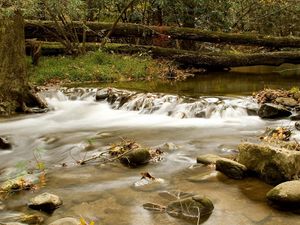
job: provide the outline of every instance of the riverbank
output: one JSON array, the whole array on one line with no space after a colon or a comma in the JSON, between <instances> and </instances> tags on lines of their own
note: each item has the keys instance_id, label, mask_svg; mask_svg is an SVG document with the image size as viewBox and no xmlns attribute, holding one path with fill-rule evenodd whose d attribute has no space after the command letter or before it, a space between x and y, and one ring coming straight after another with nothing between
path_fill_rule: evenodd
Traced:
<instances>
[{"instance_id":1,"label":"riverbank","mask_svg":"<svg viewBox=\"0 0 300 225\"><path fill-rule=\"evenodd\" d=\"M145 55L135 55L131 56L127 55L113 54L106 53L99 51L89 52L84 55L74 58L70 56L41 57L38 66L31 66L31 60L28 56L29 73L31 82L38 85L44 85L54 83L62 83L64 84L78 82L106 82L135 81L159 79L166 79L174 69L167 62L152 59Z\"/></svg>"}]
</instances>

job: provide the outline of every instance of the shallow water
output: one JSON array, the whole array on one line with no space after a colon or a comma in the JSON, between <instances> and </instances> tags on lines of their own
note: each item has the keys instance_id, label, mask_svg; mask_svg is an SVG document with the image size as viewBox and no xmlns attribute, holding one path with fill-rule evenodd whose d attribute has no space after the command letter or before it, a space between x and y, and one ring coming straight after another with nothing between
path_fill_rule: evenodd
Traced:
<instances>
[{"instance_id":1,"label":"shallow water","mask_svg":"<svg viewBox=\"0 0 300 225\"><path fill-rule=\"evenodd\" d=\"M131 102L119 109L114 109L106 102L95 102L92 89L89 93L76 100L70 100L61 92L46 93L47 100L54 110L42 115L27 115L9 119L2 119L0 123L0 135L8 137L14 144L12 151L0 151L0 163L2 171L0 179L4 180L11 176L18 174L20 162L30 160L34 164L33 150L38 148L44 150L40 152L41 160L46 164L47 172L47 185L41 190L14 195L4 202L7 208L0 213L0 218L15 212L34 212L27 209L26 204L29 198L46 191L56 194L62 197L64 204L51 215L44 215L46 219L45 225L62 217L81 217L105 225L117 224L122 225L185 224L191 223L173 218L164 213L155 213L144 210L142 205L147 202L159 203L165 205L167 201L159 196L160 191L180 191L197 193L209 197L214 204L215 209L210 217L203 224L207 225L250 224L278 225L295 224L300 224L300 216L287 212L281 212L272 208L266 203L265 195L272 187L256 179L250 178L240 181L231 180L216 172L213 168L196 165L196 156L205 153L213 153L222 155L235 154L236 146L243 140L257 140L267 126L292 125L289 120L280 120L274 121L262 120L256 116L249 116L244 108L245 103L251 102L250 98L240 97L227 97L217 104L225 107L217 107L213 113L207 118L196 118L192 116L182 119L177 113L184 111L187 115L191 108L186 106L186 102L177 102L175 106L170 108L169 102L160 105L160 109L154 112L136 111L130 110ZM106 150L111 143L119 142L123 137L135 140L145 146L156 146L169 142L176 144L178 149L167 151L163 161L132 170L117 163L112 163L101 165L95 161L82 166L76 165L76 161ZM140 172L148 171L154 176L165 181L157 185L141 188L134 187L134 183L141 179ZM215 94L208 98L199 98L198 92L192 95L198 98L193 100L189 99L189 103L200 101L214 101ZM243 95L245 92L228 92L225 94ZM92 148L87 149L88 142L92 139ZM68 167L61 167L64 162ZM191 96L190 91L186 95Z\"/></svg>"}]
</instances>

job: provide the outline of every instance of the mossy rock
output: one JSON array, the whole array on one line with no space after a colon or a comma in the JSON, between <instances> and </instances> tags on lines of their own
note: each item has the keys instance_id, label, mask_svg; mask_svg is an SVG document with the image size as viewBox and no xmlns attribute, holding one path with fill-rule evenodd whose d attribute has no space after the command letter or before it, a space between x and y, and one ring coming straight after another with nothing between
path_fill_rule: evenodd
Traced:
<instances>
[{"instance_id":1,"label":"mossy rock","mask_svg":"<svg viewBox=\"0 0 300 225\"><path fill-rule=\"evenodd\" d=\"M146 164L150 161L151 157L149 150L145 148L139 148L130 151L126 154L120 158L120 162L125 165L132 167L135 167L140 166Z\"/></svg>"}]
</instances>

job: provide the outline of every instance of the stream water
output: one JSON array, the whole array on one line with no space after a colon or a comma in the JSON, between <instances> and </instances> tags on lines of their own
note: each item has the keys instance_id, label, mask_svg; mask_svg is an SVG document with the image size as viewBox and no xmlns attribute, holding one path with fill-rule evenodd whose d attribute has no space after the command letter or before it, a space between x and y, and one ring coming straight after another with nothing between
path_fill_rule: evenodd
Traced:
<instances>
[{"instance_id":1,"label":"stream water","mask_svg":"<svg viewBox=\"0 0 300 225\"><path fill-rule=\"evenodd\" d=\"M244 140L257 141L267 126L294 125L288 120L263 120L249 112L257 107L256 103L245 95L257 90L257 86L285 87L300 86L300 78L294 74L288 79L284 76L273 79L271 74L266 74L265 79L255 81L252 75L244 74L243 85L248 87L239 91L235 87L236 81L227 77L225 90L218 92L204 90L215 90L217 85L211 77L212 84L207 77L202 84L200 79L181 86L189 87L185 94L184 88L176 91L171 86L167 94L138 94L120 107L110 104L106 101L95 102L95 89L68 89L68 93L61 91L50 91L43 93L53 110L45 114L33 115L26 115L0 120L0 136L6 136L13 144L13 149L8 151L0 151L1 181L18 174L25 167L29 167L30 162L34 163L33 149L41 149L39 155L47 170L47 179L45 187L35 192L30 191L10 196L4 203L6 208L0 212L0 222L4 222L9 217L19 212L34 213L26 207L27 200L39 193L48 192L58 195L63 199L64 204L51 215L45 215L45 225L62 217L84 218L102 225L117 225L191 224L191 223L171 217L165 213L155 213L144 210L142 205L148 201L165 205L167 201L159 196L160 191L180 191L197 193L209 197L214 204L215 209L204 225L249 225L253 224L274 225L300 224L300 215L279 211L270 207L266 202L265 195L272 187L254 178L250 178L240 181L235 181L215 172L214 168L197 165L196 160L197 155L208 153L223 155L234 154L239 143ZM162 161L134 169L125 167L118 163L111 163L100 165L96 161L81 165L76 165L76 161L106 150L111 143L120 142L122 138L132 139L145 146L153 147L168 143L174 143L178 148L167 151ZM153 176L163 179L162 183L153 186L135 187L134 183L140 181L140 172L149 171ZM151 91L165 92L159 88ZM298 134L295 130L294 134L297 139ZM93 140L91 147L88 140Z\"/></svg>"}]
</instances>

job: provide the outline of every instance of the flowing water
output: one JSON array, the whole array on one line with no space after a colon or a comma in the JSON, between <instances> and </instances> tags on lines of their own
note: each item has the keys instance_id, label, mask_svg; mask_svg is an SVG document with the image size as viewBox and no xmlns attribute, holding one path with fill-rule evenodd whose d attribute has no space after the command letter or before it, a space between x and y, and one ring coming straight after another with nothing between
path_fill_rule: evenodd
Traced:
<instances>
[{"instance_id":1,"label":"flowing water","mask_svg":"<svg viewBox=\"0 0 300 225\"><path fill-rule=\"evenodd\" d=\"M255 85L261 87L260 79L253 84L253 77L249 75L250 82L244 81L248 85L245 91L232 90L228 86L225 91L207 93L204 89L215 90L215 81L209 84L208 79L204 79L204 84L199 80L194 80L194 85L180 84L189 88L186 92L182 89L167 94L143 93L136 93L128 101L121 103L117 100L111 105L107 101L95 102L95 89L65 89L61 91L48 91L44 94L52 110L45 114L20 116L0 121L0 136L7 136L13 144L13 150L0 152L1 173L0 177L2 181L19 173L22 168L35 164L33 150L39 149L38 155L48 171L45 187L35 192L28 191L10 196L4 203L7 209L0 211L0 222L18 212L34 213L25 207L29 198L46 191L61 196L64 204L51 215L45 215L46 224L64 217L83 218L94 221L98 224L109 225L115 224L122 225L187 224L192 223L171 217L165 213L155 213L144 210L142 205L148 201L165 205L167 201L159 196L160 191L180 191L197 193L209 197L214 204L215 209L204 225L249 225L254 224L275 225L300 224L300 216L289 212L282 212L269 207L264 196L272 187L254 178L250 178L240 181L235 181L215 172L214 168L197 165L196 160L197 155L208 153L223 155L231 155L236 153L237 145L244 140L256 141L264 131L266 126L293 125L289 120L268 121L250 113L258 107L251 98L244 95L257 90ZM165 143L174 143L176 147L165 151L164 160L134 169L116 163L99 164L96 160L83 165L77 165L75 161L87 158L107 149L111 143L121 142L122 138L132 139L145 146L159 146ZM136 186L141 177L140 173L147 171L163 181L156 185ZM263 81L273 87L294 86L300 83L300 78L289 84L285 77ZM201 97L197 88L202 89L206 96ZM230 79L225 82L230 86ZM159 88L155 91L163 92Z\"/></svg>"}]
</instances>

